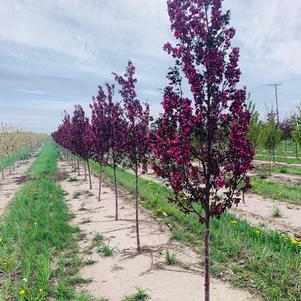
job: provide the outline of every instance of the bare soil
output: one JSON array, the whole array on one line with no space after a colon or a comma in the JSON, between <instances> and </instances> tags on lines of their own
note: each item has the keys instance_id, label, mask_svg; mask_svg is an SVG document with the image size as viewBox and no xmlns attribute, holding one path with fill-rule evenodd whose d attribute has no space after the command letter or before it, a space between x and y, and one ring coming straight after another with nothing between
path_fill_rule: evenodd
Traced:
<instances>
[{"instance_id":1,"label":"bare soil","mask_svg":"<svg viewBox=\"0 0 301 301\"><path fill-rule=\"evenodd\" d=\"M19 165L15 167L15 170L12 170L11 176L8 171L9 170L5 170L5 178L3 179L0 174L0 201L1 199L0 206L0 215L1 215L20 187L24 182L28 180L28 176L27 178L26 173L27 170L35 159L35 156L33 156L28 160L24 161L19 167Z\"/></svg>"},{"instance_id":2,"label":"bare soil","mask_svg":"<svg viewBox=\"0 0 301 301\"><path fill-rule=\"evenodd\" d=\"M238 216L238 217L246 219L249 223L255 226L259 225L263 225L268 228L274 229L287 234L293 235L297 238L299 238L301 234L301 207L288 203L278 201L255 194L251 193L247 193L245 197L245 204L241 202L236 208L232 208L230 211ZM280 217L273 216L273 207L276 206L280 209L281 215Z\"/></svg>"},{"instance_id":3,"label":"bare soil","mask_svg":"<svg viewBox=\"0 0 301 301\"><path fill-rule=\"evenodd\" d=\"M170 240L171 234L168 227L151 218L145 211L140 214L141 240L143 251L140 255L136 250L135 219L135 212L134 203L130 194L119 193L120 220L114 221L115 206L113 189L107 184L103 185L101 202L97 202L98 186L98 179L92 175L93 189L89 190L88 182L84 182L83 176L79 176L77 181L62 180L61 185L67 194L66 200L70 210L75 216L72 222L83 230L87 237L80 243L80 251L85 258L95 260L96 264L84 266L81 270L81 276L92 279L92 283L79 287L79 290L84 290L89 292L97 298L106 297L113 301L121 301L125 296L135 293L137 287L145 289L153 301L181 301L186 300L193 301L202 300L204 290L203 286L204 280L202 264L203 256L197 250L182 243ZM245 291L233 288L227 283L221 280L213 279L212 284L212 300L236 301L259 300ZM97 251L98 247L92 248L92 241L97 233L103 235L105 243L114 249L114 256L105 257ZM176 253L177 263L174 265L166 265L165 260L166 249ZM71 177L76 175L67 164L59 163L60 170L68 172Z\"/></svg>"},{"instance_id":4,"label":"bare soil","mask_svg":"<svg viewBox=\"0 0 301 301\"><path fill-rule=\"evenodd\" d=\"M279 165L288 165L288 166L301 168L301 164L296 163L292 163L278 162L278 161L274 164ZM255 165L269 164L269 161L259 160L253 160L254 165L257 166Z\"/></svg>"}]
</instances>

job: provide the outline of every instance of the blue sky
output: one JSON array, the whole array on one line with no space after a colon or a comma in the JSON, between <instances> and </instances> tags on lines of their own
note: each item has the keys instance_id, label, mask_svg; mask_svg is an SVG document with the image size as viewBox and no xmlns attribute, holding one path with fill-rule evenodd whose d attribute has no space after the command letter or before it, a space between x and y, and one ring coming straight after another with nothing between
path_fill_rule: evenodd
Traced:
<instances>
[{"instance_id":1,"label":"blue sky","mask_svg":"<svg viewBox=\"0 0 301 301\"><path fill-rule=\"evenodd\" d=\"M74 104L81 104L87 109L92 97L97 91L97 85L112 80L111 72L123 73L129 57L136 66L138 81L138 92L141 99L149 102L153 114L157 116L161 109L161 98L159 89L165 86L165 75L171 60L167 54L163 52L162 45L171 38L165 0L0 0L0 121L11 122L29 130L49 132L55 129L65 110L72 111ZM277 82L282 82L279 92L280 116L284 117L295 110L301 99L301 1L284 0L224 0L224 7L231 9L232 17L231 24L238 30L233 44L241 49L240 66L243 74L241 84L247 86L258 109L263 115L274 102L274 90L266 84Z\"/></svg>"}]
</instances>

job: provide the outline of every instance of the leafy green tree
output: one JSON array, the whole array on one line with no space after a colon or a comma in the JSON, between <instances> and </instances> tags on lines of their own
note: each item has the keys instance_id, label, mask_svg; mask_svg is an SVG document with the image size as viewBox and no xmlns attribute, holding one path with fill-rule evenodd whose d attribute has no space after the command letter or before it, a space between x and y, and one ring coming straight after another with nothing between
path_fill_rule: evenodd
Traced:
<instances>
[{"instance_id":1,"label":"leafy green tree","mask_svg":"<svg viewBox=\"0 0 301 301\"><path fill-rule=\"evenodd\" d=\"M256 112L255 103L250 99L250 95L249 94L249 98L247 106L248 106L248 110L251 112L252 116L249 127L247 136L249 140L250 141L251 141L253 147L255 148L259 145L260 141L259 136L260 138L260 132L262 127L262 123L259 119L259 114L257 110Z\"/></svg>"},{"instance_id":2,"label":"leafy green tree","mask_svg":"<svg viewBox=\"0 0 301 301\"><path fill-rule=\"evenodd\" d=\"M267 117L267 121L264 123L260 132L260 141L263 147L268 151L270 155L269 162L269 172L271 175L271 156L273 156L273 160L275 163L275 151L277 147L280 143L281 141L282 133L281 129L277 126L276 116L275 112L271 111L268 115Z\"/></svg>"},{"instance_id":3,"label":"leafy green tree","mask_svg":"<svg viewBox=\"0 0 301 301\"><path fill-rule=\"evenodd\" d=\"M298 109L298 113L293 115L291 118L292 128L292 137L294 141L296 146L295 151L296 159L298 156L298 144L300 148L301 146L301 105L299 105Z\"/></svg>"}]
</instances>

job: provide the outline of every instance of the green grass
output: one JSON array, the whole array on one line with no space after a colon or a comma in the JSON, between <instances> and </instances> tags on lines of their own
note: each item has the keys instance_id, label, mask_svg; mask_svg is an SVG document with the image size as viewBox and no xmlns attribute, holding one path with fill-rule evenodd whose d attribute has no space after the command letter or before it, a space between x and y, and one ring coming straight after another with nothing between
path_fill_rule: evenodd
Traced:
<instances>
[{"instance_id":1,"label":"green grass","mask_svg":"<svg viewBox=\"0 0 301 301\"><path fill-rule=\"evenodd\" d=\"M301 187L299 186L294 185L290 184L283 184L263 179L257 178L252 178L252 186L253 184L252 192L257 193L264 196L272 198L276 200L283 201L291 203L298 205L301 205Z\"/></svg>"},{"instance_id":2,"label":"green grass","mask_svg":"<svg viewBox=\"0 0 301 301\"><path fill-rule=\"evenodd\" d=\"M173 252L169 250L166 250L165 255L165 260L166 264L171 265L175 265L177 262L176 254Z\"/></svg>"},{"instance_id":3,"label":"green grass","mask_svg":"<svg viewBox=\"0 0 301 301\"><path fill-rule=\"evenodd\" d=\"M211 237L211 254L212 258L211 271L218 277L226 277L235 286L245 288L254 293L258 293L266 299L275 301L286 300L295 301L300 298L301 286L301 246L293 241L277 232L265 229L260 229L253 227L245 221L236 219L233 215L226 213L219 219L213 219L211 224L212 228ZM168 198L173 196L171 190L164 186L145 179L140 179L140 186L141 206L153 212L153 215L161 219L173 228L172 238L185 241L198 246L201 252L203 248L204 226L198 222L197 216L193 214L187 215L180 211L178 207L168 202ZM133 192L135 188L135 176L118 167L117 172L118 184ZM111 167L105 167L104 172L108 178L113 179L113 171ZM98 171L98 165L91 161L92 170ZM224 274L229 268L233 273Z\"/></svg>"},{"instance_id":4,"label":"green grass","mask_svg":"<svg viewBox=\"0 0 301 301\"><path fill-rule=\"evenodd\" d=\"M78 247L76 240L79 230L69 225L70 215L64 199L64 194L60 186L51 178L46 175L56 170L57 152L53 144L48 143L30 169L30 174L34 179L25 183L8 208L0 223L0 256L1 284L1 300L23 300L40 301L52 299L57 300L94 300L84 293L79 296L75 293L73 285L86 282L86 279L81 279L77 274L78 269L82 262L77 256Z\"/></svg>"},{"instance_id":5,"label":"green grass","mask_svg":"<svg viewBox=\"0 0 301 301\"><path fill-rule=\"evenodd\" d=\"M149 297L147 293L146 294L146 290L140 288L136 288L137 292L134 294L130 296L125 296L122 301L144 301L149 299Z\"/></svg>"},{"instance_id":6,"label":"green grass","mask_svg":"<svg viewBox=\"0 0 301 301\"><path fill-rule=\"evenodd\" d=\"M301 164L301 158L288 158L285 156L281 157L277 157L275 158L275 162L278 162L290 164ZM273 161L273 160L272 156L256 154L254 159L256 160L263 161L269 161L269 160Z\"/></svg>"},{"instance_id":7,"label":"green grass","mask_svg":"<svg viewBox=\"0 0 301 301\"><path fill-rule=\"evenodd\" d=\"M276 205L275 204L272 208L273 216L276 217L280 217L282 216L282 212L280 208Z\"/></svg>"},{"instance_id":8,"label":"green grass","mask_svg":"<svg viewBox=\"0 0 301 301\"><path fill-rule=\"evenodd\" d=\"M58 152L57 150L51 142L48 142L43 148L42 152L41 153L31 166L28 171L28 175L33 178L36 178L53 174L57 172L57 164Z\"/></svg>"},{"instance_id":9,"label":"green grass","mask_svg":"<svg viewBox=\"0 0 301 301\"><path fill-rule=\"evenodd\" d=\"M290 174L294 175L301 176L301 168L289 166L278 166L276 167L272 167L271 171L277 173Z\"/></svg>"},{"instance_id":10,"label":"green grass","mask_svg":"<svg viewBox=\"0 0 301 301\"><path fill-rule=\"evenodd\" d=\"M277 148L275 153L276 155L285 156L290 156L294 157L296 153L296 145L294 141L292 140L287 140L286 143L283 139L280 144ZM258 147L257 152L259 154L265 154L265 155L269 152L262 147ZM300 157L301 156L300 149L299 145L297 149L297 153Z\"/></svg>"},{"instance_id":11,"label":"green grass","mask_svg":"<svg viewBox=\"0 0 301 301\"><path fill-rule=\"evenodd\" d=\"M104 244L100 246L97 251L99 253L106 257L113 256L116 252L115 248L111 248L108 244Z\"/></svg>"},{"instance_id":12,"label":"green grass","mask_svg":"<svg viewBox=\"0 0 301 301\"><path fill-rule=\"evenodd\" d=\"M73 198L75 199L80 198L78 197L82 194L78 191L77 191L73 193Z\"/></svg>"},{"instance_id":13,"label":"green grass","mask_svg":"<svg viewBox=\"0 0 301 301\"><path fill-rule=\"evenodd\" d=\"M97 232L95 236L94 236L92 241L95 246L99 246L103 241L103 239L104 239L102 234L98 233Z\"/></svg>"},{"instance_id":14,"label":"green grass","mask_svg":"<svg viewBox=\"0 0 301 301\"><path fill-rule=\"evenodd\" d=\"M4 158L2 159L4 160L0 160L0 171L9 167L10 166L11 166L16 162L20 160L25 160L29 158L31 153L32 153L33 147L29 147L21 150L18 153L8 157Z\"/></svg>"}]
</instances>

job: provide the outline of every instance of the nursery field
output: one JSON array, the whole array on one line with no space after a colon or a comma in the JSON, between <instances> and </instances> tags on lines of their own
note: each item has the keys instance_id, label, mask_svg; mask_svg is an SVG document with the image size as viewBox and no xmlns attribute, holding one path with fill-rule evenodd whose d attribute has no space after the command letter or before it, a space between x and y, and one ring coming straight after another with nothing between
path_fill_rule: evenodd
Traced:
<instances>
[{"instance_id":1,"label":"nursery field","mask_svg":"<svg viewBox=\"0 0 301 301\"><path fill-rule=\"evenodd\" d=\"M202 260L204 227L199 223L195 214L186 215L174 204L169 204L168 199L174 192L150 171L140 177L139 188L141 201L140 232L142 252L137 254L135 236L135 207L133 202L135 190L135 174L121 167L116 169L120 207L119 220L115 221L114 171L110 165L105 167L100 203L98 199L98 177L91 175L92 190L88 188L90 183L84 173L84 162L80 162L79 169L57 149L53 143L48 142L38 156L25 162L13 175L14 185L1 182L1 197L9 193L6 209L2 214L0 230L1 244L1 300L114 300L172 300L199 300L202 283ZM269 187L269 182L279 185L276 180L260 179L261 183L256 182L251 193L246 195L244 204L239 205L238 209L212 220L211 245L211 271L214 276L212 293L214 300L300 300L300 286L301 244L298 237L285 231L286 214L293 212L297 215L287 225L289 230L300 231L300 206L290 206L286 199L270 194L267 199L265 190L256 190L257 186ZM249 220L247 205L255 194L261 197L261 204L273 200L279 207L279 212L273 207L269 208L269 218L275 223L264 225L260 219L260 209L257 218ZM90 161L91 170L97 175L100 167L95 161ZM281 184L285 186L298 188L292 184ZM277 230L277 223L284 225Z\"/></svg>"},{"instance_id":2,"label":"nursery field","mask_svg":"<svg viewBox=\"0 0 301 301\"><path fill-rule=\"evenodd\" d=\"M117 1L23 1L0 5L0 15L9 29L0 31L0 55L6 58L1 78L0 111L0 301L301 301L301 102L297 108L299 72L296 56L301 51L292 51L287 45L299 46L292 40L299 28L298 1L288 5L287 1L271 1L259 7L250 1L199 0ZM239 23L238 38L231 21L233 4L234 21ZM243 61L244 71L239 66L240 57Z\"/></svg>"}]
</instances>

